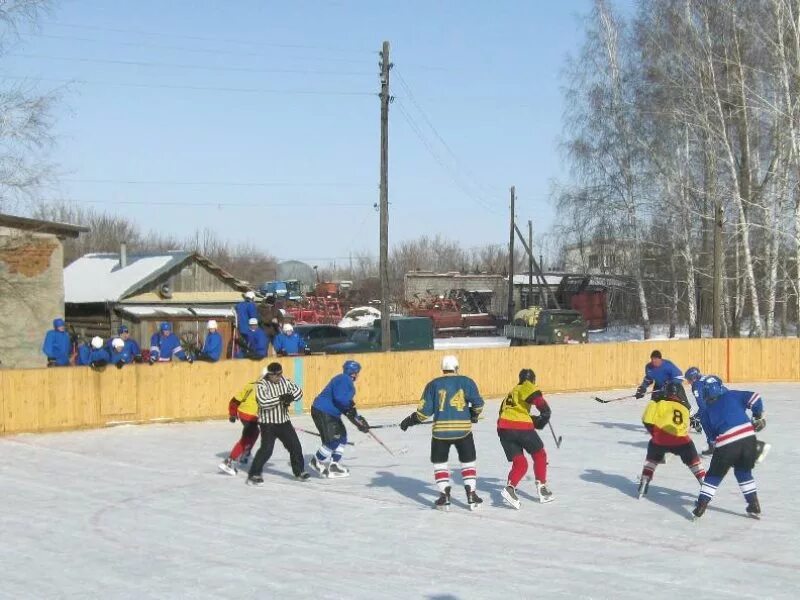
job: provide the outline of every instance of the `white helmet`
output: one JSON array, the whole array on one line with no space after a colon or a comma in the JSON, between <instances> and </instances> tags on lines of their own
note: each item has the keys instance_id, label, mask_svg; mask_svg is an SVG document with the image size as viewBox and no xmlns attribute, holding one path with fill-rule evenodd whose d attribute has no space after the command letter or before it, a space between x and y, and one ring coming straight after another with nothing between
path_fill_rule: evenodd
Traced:
<instances>
[{"instance_id":1,"label":"white helmet","mask_svg":"<svg viewBox=\"0 0 800 600\"><path fill-rule=\"evenodd\" d=\"M248 299L255 299L255 293L252 291L247 291L244 295L245 298Z\"/></svg>"},{"instance_id":2,"label":"white helmet","mask_svg":"<svg viewBox=\"0 0 800 600\"><path fill-rule=\"evenodd\" d=\"M248 322L249 325L258 325L258 319L256 318L250 318Z\"/></svg>"},{"instance_id":3,"label":"white helmet","mask_svg":"<svg viewBox=\"0 0 800 600\"><path fill-rule=\"evenodd\" d=\"M124 348L125 342L120 338L114 338L112 341L112 346L119 349Z\"/></svg>"},{"instance_id":4,"label":"white helmet","mask_svg":"<svg viewBox=\"0 0 800 600\"><path fill-rule=\"evenodd\" d=\"M459 363L457 357L452 355L445 355L442 359L441 367L442 371L448 371L457 372L459 367Z\"/></svg>"},{"instance_id":5,"label":"white helmet","mask_svg":"<svg viewBox=\"0 0 800 600\"><path fill-rule=\"evenodd\" d=\"M91 342L91 346L96 349L98 349L102 348L103 344L103 340L100 336L96 336L92 338Z\"/></svg>"},{"instance_id":6,"label":"white helmet","mask_svg":"<svg viewBox=\"0 0 800 600\"><path fill-rule=\"evenodd\" d=\"M217 321L213 319L212 319L207 322L207 329L212 329L216 330L218 327Z\"/></svg>"},{"instance_id":7,"label":"white helmet","mask_svg":"<svg viewBox=\"0 0 800 600\"><path fill-rule=\"evenodd\" d=\"M286 334L291 334L294 330L294 329L291 323L285 323L282 327L282 331Z\"/></svg>"}]
</instances>

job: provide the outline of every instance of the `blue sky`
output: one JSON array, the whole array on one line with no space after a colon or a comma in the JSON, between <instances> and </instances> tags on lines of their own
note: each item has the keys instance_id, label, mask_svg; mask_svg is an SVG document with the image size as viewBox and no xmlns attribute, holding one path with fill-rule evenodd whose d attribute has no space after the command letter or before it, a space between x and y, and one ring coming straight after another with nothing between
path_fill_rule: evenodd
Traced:
<instances>
[{"instance_id":1,"label":"blue sky","mask_svg":"<svg viewBox=\"0 0 800 600\"><path fill-rule=\"evenodd\" d=\"M566 54L578 51L582 38L579 16L591 9L589 0L564 1L434 2L418 0L392 3L320 1L308 2L143 0L136 2L62 1L36 32L23 38L3 60L3 71L52 89L69 80L57 113L58 145L52 156L62 174L60 186L47 194L131 217L144 227L183 235L207 226L227 239L251 241L280 258L298 258L321 264L364 251L377 255L379 150L378 50L384 38L392 43L392 92L397 98L390 110L390 242L439 233L467 247L507 242L508 187L517 186L519 220L533 219L536 233L550 229L554 213L547 197L551 180L568 176L557 143L561 130L561 72Z\"/></svg>"}]
</instances>

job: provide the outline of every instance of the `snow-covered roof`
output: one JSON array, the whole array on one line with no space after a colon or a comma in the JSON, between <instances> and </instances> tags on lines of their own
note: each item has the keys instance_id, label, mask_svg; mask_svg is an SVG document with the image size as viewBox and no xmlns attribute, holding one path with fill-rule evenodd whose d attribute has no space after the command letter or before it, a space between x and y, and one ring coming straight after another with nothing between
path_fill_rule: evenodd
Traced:
<instances>
[{"instance_id":1,"label":"snow-covered roof","mask_svg":"<svg viewBox=\"0 0 800 600\"><path fill-rule=\"evenodd\" d=\"M544 275L544 278L548 286L556 286L560 284L563 277L560 275ZM518 274L514 276L514 285L520 284L521 285L528 284L529 280L529 274ZM538 276L534 275L532 284L537 285L541 280Z\"/></svg>"},{"instance_id":2,"label":"snow-covered roof","mask_svg":"<svg viewBox=\"0 0 800 600\"><path fill-rule=\"evenodd\" d=\"M85 255L69 265L64 271L65 303L115 302L142 287L145 283L178 264L191 255L187 252L168 252L157 255L127 255L127 267L119 268L119 253L94 253Z\"/></svg>"},{"instance_id":3,"label":"snow-covered roof","mask_svg":"<svg viewBox=\"0 0 800 600\"><path fill-rule=\"evenodd\" d=\"M234 318L234 313L233 309L220 307L221 308L192 308L161 306L133 306L127 305L118 308L119 312L137 317L161 317L165 316L174 317L224 318Z\"/></svg>"}]
</instances>

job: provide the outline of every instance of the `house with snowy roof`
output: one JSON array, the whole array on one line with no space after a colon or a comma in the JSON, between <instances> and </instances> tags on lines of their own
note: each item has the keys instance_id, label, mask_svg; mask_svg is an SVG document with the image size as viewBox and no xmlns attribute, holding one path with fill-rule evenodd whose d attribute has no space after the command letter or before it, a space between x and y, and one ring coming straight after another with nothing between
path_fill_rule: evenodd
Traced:
<instances>
[{"instance_id":1,"label":"house with snowy roof","mask_svg":"<svg viewBox=\"0 0 800 600\"><path fill-rule=\"evenodd\" d=\"M162 321L170 322L175 332L187 346L204 337L208 319L216 319L227 349L233 334L234 313L233 307L251 287L196 252L176 251L145 254L128 254L126 246L122 244L119 253L89 253L64 268L64 297L67 326L87 339L97 334L105 339L116 335L120 325L127 326L133 338L145 346Z\"/></svg>"}]
</instances>

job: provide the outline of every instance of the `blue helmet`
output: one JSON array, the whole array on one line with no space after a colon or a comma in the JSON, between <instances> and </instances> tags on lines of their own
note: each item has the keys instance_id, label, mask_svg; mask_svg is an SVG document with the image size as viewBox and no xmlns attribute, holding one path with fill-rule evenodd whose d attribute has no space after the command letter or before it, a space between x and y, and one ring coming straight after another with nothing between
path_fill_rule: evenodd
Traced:
<instances>
[{"instance_id":1,"label":"blue helmet","mask_svg":"<svg viewBox=\"0 0 800 600\"><path fill-rule=\"evenodd\" d=\"M347 375L351 375L359 373L361 369L361 365L357 362L353 360L346 360L343 365L343 373Z\"/></svg>"},{"instance_id":2,"label":"blue helmet","mask_svg":"<svg viewBox=\"0 0 800 600\"><path fill-rule=\"evenodd\" d=\"M726 392L727 390L722 384L720 380L715 377L711 377L704 383L704 396L707 401L713 401Z\"/></svg>"},{"instance_id":3,"label":"blue helmet","mask_svg":"<svg viewBox=\"0 0 800 600\"><path fill-rule=\"evenodd\" d=\"M685 373L685 379L691 383L701 378L702 374L699 369L700 368L694 367L690 367Z\"/></svg>"},{"instance_id":4,"label":"blue helmet","mask_svg":"<svg viewBox=\"0 0 800 600\"><path fill-rule=\"evenodd\" d=\"M171 331L171 325L167 322L162 322L160 325L160 329L162 332L165 331Z\"/></svg>"}]
</instances>

